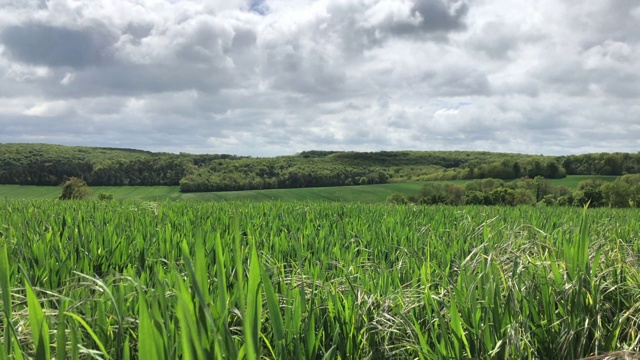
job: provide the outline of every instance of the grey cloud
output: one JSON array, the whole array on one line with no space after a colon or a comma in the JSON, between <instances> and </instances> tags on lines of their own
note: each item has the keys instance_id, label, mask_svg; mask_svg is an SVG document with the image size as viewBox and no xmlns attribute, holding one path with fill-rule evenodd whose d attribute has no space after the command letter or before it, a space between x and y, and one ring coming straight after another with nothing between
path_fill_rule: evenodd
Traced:
<instances>
[{"instance_id":1,"label":"grey cloud","mask_svg":"<svg viewBox=\"0 0 640 360\"><path fill-rule=\"evenodd\" d=\"M530 71L531 76L541 81L544 90L572 96L586 96L590 94L597 96L605 95L614 97L629 98L640 96L640 66L635 60L636 56L640 53L640 49L625 43L606 41L585 50L567 47L563 51L556 49L547 51L546 58L542 59L537 66L533 67Z\"/></svg>"},{"instance_id":2,"label":"grey cloud","mask_svg":"<svg viewBox=\"0 0 640 360\"><path fill-rule=\"evenodd\" d=\"M459 67L447 67L430 71L425 74L422 79L430 88L430 94L438 96L456 96L479 95L484 96L489 95L491 91L489 82L485 74L477 70Z\"/></svg>"},{"instance_id":3,"label":"grey cloud","mask_svg":"<svg viewBox=\"0 0 640 360\"><path fill-rule=\"evenodd\" d=\"M145 23L143 22L130 22L127 26L122 35L130 35L134 44L139 46L141 40L151 35L152 29L153 31L154 24L150 22Z\"/></svg>"},{"instance_id":4,"label":"grey cloud","mask_svg":"<svg viewBox=\"0 0 640 360\"><path fill-rule=\"evenodd\" d=\"M639 34L636 30L640 12L635 1L615 0L583 3L526 1L516 8L507 0L454 1L450 0L314 0L291 2L287 0L248 0L221 3L192 0L156 2L145 7L135 0L94 0L72 8L66 0L49 1L49 8L38 8L38 0L24 6L0 7L0 129L0 141L32 141L84 145L120 146L162 151L218 152L257 155L281 155L314 148L330 150L457 149L562 153L637 149L640 129L635 123L640 116Z\"/></svg>"},{"instance_id":5,"label":"grey cloud","mask_svg":"<svg viewBox=\"0 0 640 360\"><path fill-rule=\"evenodd\" d=\"M469 48L477 51L491 58L499 60L508 60L509 57L517 55L517 51L529 44L537 42L541 40L540 35L528 33L522 30L519 24L512 24L497 20L493 20L486 23L475 33L471 35L466 44Z\"/></svg>"},{"instance_id":6,"label":"grey cloud","mask_svg":"<svg viewBox=\"0 0 640 360\"><path fill-rule=\"evenodd\" d=\"M252 11L255 12L261 15L265 15L268 13L269 9L267 5L265 0L250 0L249 8L251 12Z\"/></svg>"},{"instance_id":7,"label":"grey cloud","mask_svg":"<svg viewBox=\"0 0 640 360\"><path fill-rule=\"evenodd\" d=\"M374 39L385 40L385 35L392 36L407 36L434 35L445 34L449 32L463 30L467 27L464 20L469 8L468 4L464 1L446 0L414 0L410 9L409 18L400 18L390 10L389 16L385 16L383 21L367 27L368 35L370 41Z\"/></svg>"},{"instance_id":8,"label":"grey cloud","mask_svg":"<svg viewBox=\"0 0 640 360\"><path fill-rule=\"evenodd\" d=\"M115 38L105 27L99 25L77 29L68 28L36 23L28 23L20 25L10 26L2 30L1 39L13 59L30 64L44 65L56 67L61 66L67 66L77 68L81 68L108 62L111 56L109 47L114 43Z\"/></svg>"},{"instance_id":9,"label":"grey cloud","mask_svg":"<svg viewBox=\"0 0 640 360\"><path fill-rule=\"evenodd\" d=\"M141 96L147 94L160 94L168 92L178 92L192 89L215 93L222 87L232 85L232 76L221 68L210 67L203 69L186 66L181 69L174 65L164 64L145 65L141 64L119 63L97 69L92 68L74 72L72 79L68 85L60 84L65 74L61 73L55 78L49 78L41 83L40 90L50 98L85 98L105 96Z\"/></svg>"},{"instance_id":10,"label":"grey cloud","mask_svg":"<svg viewBox=\"0 0 640 360\"><path fill-rule=\"evenodd\" d=\"M637 15L640 10L640 4L634 0L604 0L589 3L577 8L573 2L566 2L567 6L578 14L569 20L578 30L590 34L590 38L583 41L588 48L594 41L599 42L610 39L620 41L633 42L637 43L640 42L640 34L637 32L639 19Z\"/></svg>"},{"instance_id":11,"label":"grey cloud","mask_svg":"<svg viewBox=\"0 0 640 360\"><path fill-rule=\"evenodd\" d=\"M469 7L467 3L461 1L441 0L416 0L413 8L421 17L420 27L425 31L430 32L444 32L456 30L461 30L466 27L463 21L464 17L468 13Z\"/></svg>"}]
</instances>

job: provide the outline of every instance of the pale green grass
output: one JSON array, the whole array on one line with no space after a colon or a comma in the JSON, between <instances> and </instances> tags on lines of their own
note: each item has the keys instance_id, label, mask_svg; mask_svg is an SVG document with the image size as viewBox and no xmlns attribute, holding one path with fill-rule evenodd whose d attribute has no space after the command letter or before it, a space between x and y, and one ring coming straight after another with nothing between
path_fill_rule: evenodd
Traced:
<instances>
[{"instance_id":1,"label":"pale green grass","mask_svg":"<svg viewBox=\"0 0 640 360\"><path fill-rule=\"evenodd\" d=\"M181 193L178 186L164 186L142 187L125 186L119 187L90 187L94 196L102 192L112 194L116 200L146 200L155 201L172 200L243 201L315 201L338 202L366 202L371 203L384 202L389 195L395 192L400 192L408 195L417 193L423 185L422 183L402 183L398 184L365 185L361 186L284 189L255 190L222 192L196 193ZM5 185L0 185L0 199L53 199L58 197L62 191L58 187Z\"/></svg>"}]
</instances>

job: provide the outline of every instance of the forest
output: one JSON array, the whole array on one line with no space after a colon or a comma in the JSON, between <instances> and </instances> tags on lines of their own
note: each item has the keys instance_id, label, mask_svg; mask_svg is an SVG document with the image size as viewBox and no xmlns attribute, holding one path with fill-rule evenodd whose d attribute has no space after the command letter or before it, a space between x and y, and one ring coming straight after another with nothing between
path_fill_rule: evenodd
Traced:
<instances>
[{"instance_id":1,"label":"forest","mask_svg":"<svg viewBox=\"0 0 640 360\"><path fill-rule=\"evenodd\" d=\"M527 177L562 178L568 175L620 175L640 173L640 153L606 153L560 156L551 156L505 153L461 151L392 151L370 152L306 151L294 155L274 157L251 157L220 154L157 153L133 149L82 147L42 144L0 144L0 184L41 185L58 185L71 177L81 178L91 186L132 186L179 185L182 192L201 192L333 186L438 180L483 179L491 178L509 180Z\"/></svg>"}]
</instances>

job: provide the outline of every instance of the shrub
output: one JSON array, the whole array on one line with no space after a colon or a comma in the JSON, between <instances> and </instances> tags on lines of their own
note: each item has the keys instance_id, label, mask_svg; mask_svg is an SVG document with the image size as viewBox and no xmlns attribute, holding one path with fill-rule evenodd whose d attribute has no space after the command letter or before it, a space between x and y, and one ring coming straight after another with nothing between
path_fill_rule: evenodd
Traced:
<instances>
[{"instance_id":1,"label":"shrub","mask_svg":"<svg viewBox=\"0 0 640 360\"><path fill-rule=\"evenodd\" d=\"M91 196L91 192L85 181L79 178L71 177L60 185L62 188L62 193L59 199L62 200L79 200L86 199Z\"/></svg>"},{"instance_id":2,"label":"shrub","mask_svg":"<svg viewBox=\"0 0 640 360\"><path fill-rule=\"evenodd\" d=\"M401 193L399 192L397 192L391 195L387 198L387 202L395 204L406 204L408 203L408 199Z\"/></svg>"},{"instance_id":3,"label":"shrub","mask_svg":"<svg viewBox=\"0 0 640 360\"><path fill-rule=\"evenodd\" d=\"M104 193L99 193L98 195L98 199L102 201L110 201L114 199L113 195L112 194Z\"/></svg>"}]
</instances>

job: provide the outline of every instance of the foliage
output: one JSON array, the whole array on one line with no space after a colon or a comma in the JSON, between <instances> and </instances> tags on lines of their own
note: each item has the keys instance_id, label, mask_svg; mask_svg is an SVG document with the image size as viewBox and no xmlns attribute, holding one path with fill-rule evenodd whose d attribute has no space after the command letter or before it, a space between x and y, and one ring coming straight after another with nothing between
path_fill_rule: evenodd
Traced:
<instances>
[{"instance_id":1,"label":"foliage","mask_svg":"<svg viewBox=\"0 0 640 360\"><path fill-rule=\"evenodd\" d=\"M584 206L588 204L593 207L599 207L605 205L605 195L603 191L604 182L600 180L596 179L589 179L582 182L578 185L576 194L574 196L574 200L578 206Z\"/></svg>"},{"instance_id":2,"label":"foliage","mask_svg":"<svg viewBox=\"0 0 640 360\"><path fill-rule=\"evenodd\" d=\"M71 177L60 185L62 189L62 193L59 198L61 200L83 200L89 198L91 194L91 191L87 185L85 181L79 178Z\"/></svg>"},{"instance_id":3,"label":"foliage","mask_svg":"<svg viewBox=\"0 0 640 360\"><path fill-rule=\"evenodd\" d=\"M114 199L114 198L113 194L111 194L102 192L98 194L97 199L103 201L110 201Z\"/></svg>"},{"instance_id":4,"label":"foliage","mask_svg":"<svg viewBox=\"0 0 640 360\"><path fill-rule=\"evenodd\" d=\"M595 154L588 154L565 156L558 158L559 163L564 167L569 175L619 175L640 173L640 153L599 153Z\"/></svg>"},{"instance_id":5,"label":"foliage","mask_svg":"<svg viewBox=\"0 0 640 360\"><path fill-rule=\"evenodd\" d=\"M201 155L154 153L140 150L90 147L77 147L42 144L0 144L0 183L5 184L40 185L56 185L70 177L84 178L90 186L119 185L178 185L179 180L199 164L219 159L236 158L229 155Z\"/></svg>"},{"instance_id":6,"label":"foliage","mask_svg":"<svg viewBox=\"0 0 640 360\"><path fill-rule=\"evenodd\" d=\"M640 175L633 174L621 177L613 181L605 181L601 179L587 179L578 184L576 191L572 191L567 186L553 186L550 181L539 175L533 179L524 178L509 182L498 179L487 179L470 181L465 184L464 188L451 184L433 183L426 183L418 194L407 196L406 200L413 203L428 205L440 204L453 205L525 205L538 204L547 205L604 207L640 207ZM402 203L394 199L388 199L394 203Z\"/></svg>"},{"instance_id":7,"label":"foliage","mask_svg":"<svg viewBox=\"0 0 640 360\"><path fill-rule=\"evenodd\" d=\"M401 193L399 192L395 192L387 198L387 202L394 204L406 204L408 203L408 199Z\"/></svg>"},{"instance_id":8,"label":"foliage","mask_svg":"<svg viewBox=\"0 0 640 360\"><path fill-rule=\"evenodd\" d=\"M0 207L0 292L2 296L2 332L0 336L0 358L210 359L293 359L364 359L371 358L434 359L457 358L537 359L599 357L620 350L639 351L640 281L637 270L639 225L636 211L626 210L525 207L416 207L376 205L249 203L119 203L31 201L4 201Z\"/></svg>"},{"instance_id":9,"label":"foliage","mask_svg":"<svg viewBox=\"0 0 640 360\"><path fill-rule=\"evenodd\" d=\"M236 160L216 161L201 167L180 181L180 188L182 192L228 191L263 189L341 186L357 184L361 185L386 183L390 177L383 168L368 166L346 164L334 161L329 157L316 158L290 157L256 159L250 158Z\"/></svg>"}]
</instances>

